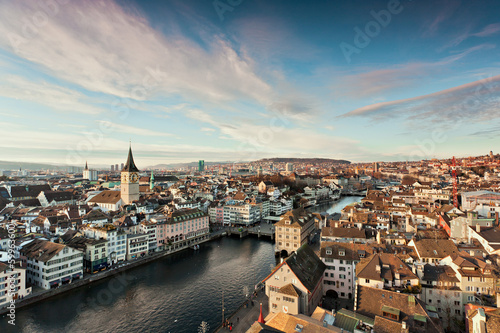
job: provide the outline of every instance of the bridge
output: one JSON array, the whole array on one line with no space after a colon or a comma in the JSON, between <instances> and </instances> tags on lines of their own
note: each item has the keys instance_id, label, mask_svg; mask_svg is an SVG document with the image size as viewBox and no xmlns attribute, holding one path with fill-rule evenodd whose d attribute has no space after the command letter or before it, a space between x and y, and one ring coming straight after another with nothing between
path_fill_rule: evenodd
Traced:
<instances>
[{"instance_id":1,"label":"bridge","mask_svg":"<svg viewBox=\"0 0 500 333\"><path fill-rule=\"evenodd\" d=\"M255 235L259 238L263 237L261 236L270 237L273 241L275 233L274 225L269 223L261 223L250 227L242 226L236 227L232 227L228 228L228 235L238 235L243 238L249 235Z\"/></svg>"}]
</instances>

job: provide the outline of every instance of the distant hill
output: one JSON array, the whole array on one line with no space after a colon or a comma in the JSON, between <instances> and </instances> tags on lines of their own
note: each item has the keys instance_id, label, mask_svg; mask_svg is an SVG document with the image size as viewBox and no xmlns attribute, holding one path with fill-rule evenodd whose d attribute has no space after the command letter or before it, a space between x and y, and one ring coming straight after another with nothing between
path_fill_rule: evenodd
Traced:
<instances>
[{"instance_id":1,"label":"distant hill","mask_svg":"<svg viewBox=\"0 0 500 333\"><path fill-rule=\"evenodd\" d=\"M196 162L181 163L165 164L159 164L151 166L146 167L145 169L173 169L189 167L198 167L198 161L194 161ZM222 165L231 164L234 162L230 161L218 162L213 162L205 161L204 164L205 166Z\"/></svg>"},{"instance_id":2,"label":"distant hill","mask_svg":"<svg viewBox=\"0 0 500 333\"><path fill-rule=\"evenodd\" d=\"M267 159L262 159L255 162L262 162L283 163L302 163L319 164L323 163L340 164L351 164L351 162L346 160L342 160L323 158L265 158Z\"/></svg>"},{"instance_id":3,"label":"distant hill","mask_svg":"<svg viewBox=\"0 0 500 333\"><path fill-rule=\"evenodd\" d=\"M61 165L57 165L37 163L21 162L0 161L0 170L19 170L19 169L36 171L41 170L67 170L72 166ZM84 167L79 167L82 169Z\"/></svg>"}]
</instances>

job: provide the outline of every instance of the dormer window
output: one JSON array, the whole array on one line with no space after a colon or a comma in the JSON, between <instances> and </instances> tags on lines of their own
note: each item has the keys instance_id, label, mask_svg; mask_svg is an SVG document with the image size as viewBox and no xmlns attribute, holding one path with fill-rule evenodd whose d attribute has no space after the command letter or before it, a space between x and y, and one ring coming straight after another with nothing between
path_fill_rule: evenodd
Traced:
<instances>
[{"instance_id":1,"label":"dormer window","mask_svg":"<svg viewBox=\"0 0 500 333\"><path fill-rule=\"evenodd\" d=\"M332 253L332 249L330 248L326 248L326 253L327 255L331 255Z\"/></svg>"},{"instance_id":2,"label":"dormer window","mask_svg":"<svg viewBox=\"0 0 500 333\"><path fill-rule=\"evenodd\" d=\"M345 256L345 251L346 250L343 249L339 250L339 256Z\"/></svg>"}]
</instances>

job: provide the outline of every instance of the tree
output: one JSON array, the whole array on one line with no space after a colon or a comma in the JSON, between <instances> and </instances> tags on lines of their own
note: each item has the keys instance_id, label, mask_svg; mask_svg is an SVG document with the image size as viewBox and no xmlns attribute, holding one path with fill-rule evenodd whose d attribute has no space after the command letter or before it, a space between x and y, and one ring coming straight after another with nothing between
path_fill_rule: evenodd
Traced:
<instances>
[{"instance_id":1,"label":"tree","mask_svg":"<svg viewBox=\"0 0 500 333\"><path fill-rule=\"evenodd\" d=\"M209 324L206 322L204 321L203 320L198 328L198 333L208 333L209 331Z\"/></svg>"}]
</instances>

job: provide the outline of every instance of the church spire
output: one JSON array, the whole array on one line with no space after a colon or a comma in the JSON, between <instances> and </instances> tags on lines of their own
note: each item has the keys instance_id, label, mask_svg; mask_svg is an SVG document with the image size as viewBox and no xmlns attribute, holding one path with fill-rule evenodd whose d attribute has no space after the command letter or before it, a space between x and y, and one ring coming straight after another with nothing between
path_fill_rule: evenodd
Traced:
<instances>
[{"instance_id":1,"label":"church spire","mask_svg":"<svg viewBox=\"0 0 500 333\"><path fill-rule=\"evenodd\" d=\"M88 170L88 164L86 160L86 162L85 169L83 170Z\"/></svg>"},{"instance_id":2,"label":"church spire","mask_svg":"<svg viewBox=\"0 0 500 333\"><path fill-rule=\"evenodd\" d=\"M154 177L153 170L151 171L150 184L150 189L152 190L154 187Z\"/></svg>"},{"instance_id":3,"label":"church spire","mask_svg":"<svg viewBox=\"0 0 500 333\"><path fill-rule=\"evenodd\" d=\"M122 171L129 172L139 172L139 171L134 162L133 155L132 156L131 144L129 147L129 151L127 161Z\"/></svg>"}]
</instances>

